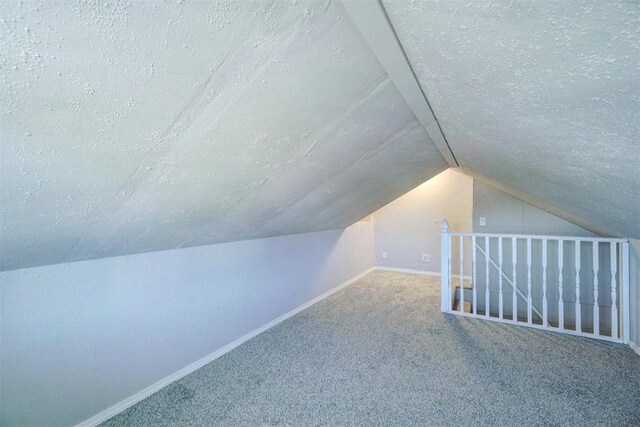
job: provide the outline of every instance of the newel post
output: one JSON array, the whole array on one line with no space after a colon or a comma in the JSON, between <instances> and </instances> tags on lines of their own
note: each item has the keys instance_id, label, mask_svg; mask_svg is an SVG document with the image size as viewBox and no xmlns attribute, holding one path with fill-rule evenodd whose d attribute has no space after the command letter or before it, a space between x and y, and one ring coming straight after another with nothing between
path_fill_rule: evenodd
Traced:
<instances>
[{"instance_id":1,"label":"newel post","mask_svg":"<svg viewBox=\"0 0 640 427\"><path fill-rule=\"evenodd\" d=\"M441 258L440 256L441 264L441 312L449 312L451 307L450 306L451 302L449 276L449 252L450 254L448 230L449 225L446 219L441 222Z\"/></svg>"}]
</instances>

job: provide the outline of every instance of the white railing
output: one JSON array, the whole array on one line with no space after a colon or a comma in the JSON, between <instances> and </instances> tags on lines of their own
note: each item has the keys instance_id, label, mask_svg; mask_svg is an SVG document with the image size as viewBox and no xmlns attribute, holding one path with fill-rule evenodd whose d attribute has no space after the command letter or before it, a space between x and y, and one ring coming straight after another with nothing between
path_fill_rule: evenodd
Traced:
<instances>
[{"instance_id":1,"label":"white railing","mask_svg":"<svg viewBox=\"0 0 640 427\"><path fill-rule=\"evenodd\" d=\"M612 341L628 343L630 322L629 271L629 243L625 239L449 232L446 219L442 223L441 270L441 311L450 313Z\"/></svg>"}]
</instances>

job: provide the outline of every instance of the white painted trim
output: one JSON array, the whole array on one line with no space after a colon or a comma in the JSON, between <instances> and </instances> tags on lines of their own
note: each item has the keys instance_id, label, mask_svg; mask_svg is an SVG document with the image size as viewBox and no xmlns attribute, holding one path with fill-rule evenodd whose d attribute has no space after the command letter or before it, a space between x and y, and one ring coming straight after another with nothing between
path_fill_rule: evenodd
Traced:
<instances>
[{"instance_id":1,"label":"white painted trim","mask_svg":"<svg viewBox=\"0 0 640 427\"><path fill-rule=\"evenodd\" d=\"M441 312L447 312L450 306L451 300L451 288L449 285L449 271L450 267L449 263L450 247L450 239L448 233L447 235L449 225L447 220L443 219L441 223L441 261L440 276Z\"/></svg>"},{"instance_id":2,"label":"white painted trim","mask_svg":"<svg viewBox=\"0 0 640 427\"><path fill-rule=\"evenodd\" d=\"M403 273L409 274L424 275L432 276L436 277L440 277L442 275L438 272L426 271L411 269L401 268L387 267L381 266L377 266L373 269L380 271L385 271Z\"/></svg>"},{"instance_id":3,"label":"white painted trim","mask_svg":"<svg viewBox=\"0 0 640 427\"><path fill-rule=\"evenodd\" d=\"M441 276L441 272L436 272L419 270L402 268L387 267L381 266L377 266L373 269L380 271L386 271L402 273L411 274L432 276L437 277ZM464 275L464 280L471 280L471 275ZM459 275L454 274L454 277L458 277Z\"/></svg>"},{"instance_id":4,"label":"white painted trim","mask_svg":"<svg viewBox=\"0 0 640 427\"><path fill-rule=\"evenodd\" d=\"M620 276L621 296L620 304L622 327L622 338L624 343L630 343L631 318L630 317L631 313L630 282L631 275L630 270L630 254L628 241L621 244Z\"/></svg>"},{"instance_id":5,"label":"white painted trim","mask_svg":"<svg viewBox=\"0 0 640 427\"><path fill-rule=\"evenodd\" d=\"M640 356L640 346L639 346L632 341L629 341L629 344L628 344L633 351Z\"/></svg>"},{"instance_id":6,"label":"white painted trim","mask_svg":"<svg viewBox=\"0 0 640 427\"><path fill-rule=\"evenodd\" d=\"M591 339L611 342L620 344L624 344L621 339L604 336L597 336L591 333L581 332L566 329L562 330L558 328L554 327L545 326L537 324L530 324L523 322L514 323L511 319L501 319L497 317L490 317L488 318L484 315L480 315L457 311L450 311L445 314L447 314L475 319L482 321L487 321L505 324L510 326L530 328L536 329L548 332L557 333L587 338Z\"/></svg>"},{"instance_id":7,"label":"white painted trim","mask_svg":"<svg viewBox=\"0 0 640 427\"><path fill-rule=\"evenodd\" d=\"M478 237L518 239L527 239L529 238L535 240L554 240L594 242L621 243L628 243L628 239L615 238L593 237L564 236L550 235L536 235L514 234L481 233L471 232L448 232L447 234L451 236L464 237L470 237L474 236Z\"/></svg>"},{"instance_id":8,"label":"white painted trim","mask_svg":"<svg viewBox=\"0 0 640 427\"><path fill-rule=\"evenodd\" d=\"M372 267L337 286L317 297L286 313L204 357L175 372L105 410L78 424L76 427L93 427L109 419L172 383L195 371L239 346L245 342L264 332L280 323L326 298L340 290L362 278L377 268Z\"/></svg>"}]
</instances>

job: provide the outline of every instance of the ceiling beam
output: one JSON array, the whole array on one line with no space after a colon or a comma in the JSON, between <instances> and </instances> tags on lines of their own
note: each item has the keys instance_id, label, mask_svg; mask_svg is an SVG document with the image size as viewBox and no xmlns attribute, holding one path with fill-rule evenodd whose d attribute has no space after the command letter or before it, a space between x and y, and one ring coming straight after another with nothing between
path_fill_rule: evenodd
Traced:
<instances>
[{"instance_id":1,"label":"ceiling beam","mask_svg":"<svg viewBox=\"0 0 640 427\"><path fill-rule=\"evenodd\" d=\"M458 167L459 165L449 146L447 141L429 103L419 83L382 4L379 0L374 1L343 0L342 3L345 9L371 49L378 59L399 91L442 155L451 167Z\"/></svg>"}]
</instances>

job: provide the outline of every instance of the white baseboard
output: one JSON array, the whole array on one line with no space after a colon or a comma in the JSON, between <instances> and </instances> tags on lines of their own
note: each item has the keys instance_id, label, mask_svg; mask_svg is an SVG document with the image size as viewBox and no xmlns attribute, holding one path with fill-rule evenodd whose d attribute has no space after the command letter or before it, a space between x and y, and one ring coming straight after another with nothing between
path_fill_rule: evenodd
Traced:
<instances>
[{"instance_id":1,"label":"white baseboard","mask_svg":"<svg viewBox=\"0 0 640 427\"><path fill-rule=\"evenodd\" d=\"M631 341L629 343L630 348L637 354L640 356L640 346Z\"/></svg>"},{"instance_id":2,"label":"white baseboard","mask_svg":"<svg viewBox=\"0 0 640 427\"><path fill-rule=\"evenodd\" d=\"M410 269L379 266L376 266L374 270L385 271L412 274L440 277L441 274L438 272L427 271Z\"/></svg>"},{"instance_id":3,"label":"white baseboard","mask_svg":"<svg viewBox=\"0 0 640 427\"><path fill-rule=\"evenodd\" d=\"M430 276L439 277L441 276L440 272L436 272L419 270L410 269L379 266L375 266L375 270L384 271L421 275L426 275ZM464 280L471 280L471 275L464 275ZM454 273L453 277L458 277L458 275Z\"/></svg>"},{"instance_id":4,"label":"white baseboard","mask_svg":"<svg viewBox=\"0 0 640 427\"><path fill-rule=\"evenodd\" d=\"M88 419L76 425L76 427L83 427L96 426L121 412L170 384L193 372L230 351L254 337L264 332L287 319L360 279L376 269L372 267L337 286L317 297L245 335L204 357L179 370L118 403Z\"/></svg>"}]
</instances>

